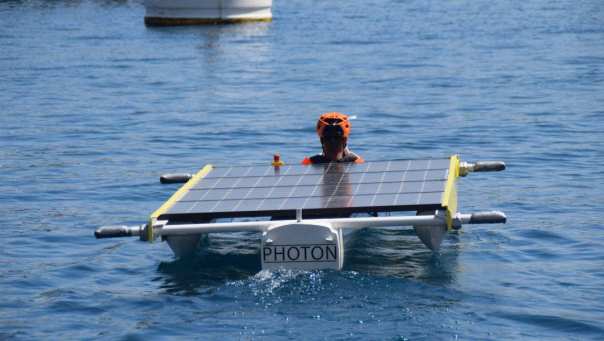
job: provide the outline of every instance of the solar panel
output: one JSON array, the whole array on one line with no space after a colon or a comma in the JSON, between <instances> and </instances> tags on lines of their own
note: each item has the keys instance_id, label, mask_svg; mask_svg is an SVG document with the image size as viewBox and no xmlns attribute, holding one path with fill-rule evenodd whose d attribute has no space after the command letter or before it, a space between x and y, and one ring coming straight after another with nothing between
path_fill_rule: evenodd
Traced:
<instances>
[{"instance_id":1,"label":"solar panel","mask_svg":"<svg viewBox=\"0 0 604 341\"><path fill-rule=\"evenodd\" d=\"M215 167L204 177L196 183L167 210L159 218L174 221L204 221L215 218L267 216L293 218L297 209L302 209L305 216L336 217L358 212L401 211L423 209L434 209L441 206L441 200L447 181L450 159L374 161L361 164L349 163L332 163L319 165L252 166Z\"/></svg>"}]
</instances>

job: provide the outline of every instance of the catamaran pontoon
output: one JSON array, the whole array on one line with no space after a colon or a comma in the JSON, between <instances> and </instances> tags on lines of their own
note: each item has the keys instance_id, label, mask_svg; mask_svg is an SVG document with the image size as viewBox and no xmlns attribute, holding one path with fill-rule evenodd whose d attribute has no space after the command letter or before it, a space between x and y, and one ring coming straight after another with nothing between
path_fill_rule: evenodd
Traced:
<instances>
[{"instance_id":1,"label":"catamaran pontoon","mask_svg":"<svg viewBox=\"0 0 604 341\"><path fill-rule=\"evenodd\" d=\"M324 268L341 269L344 261L344 237L351 232L364 228L412 226L423 243L432 250L438 249L447 231L459 229L466 223L505 223L506 217L502 212L458 213L456 182L459 176L464 176L471 172L498 171L505 169L504 162L483 162L471 163L461 162L455 154L449 158L437 159L377 161L360 164L350 163L334 163L307 166L301 165L213 167L209 164L193 176L175 177L188 182L150 216L148 223L137 227L104 227L94 232L97 238L137 236L148 242L160 238L167 242L177 257L181 257L194 252L202 235L219 232L257 231L261 233L260 257L263 268L319 269ZM412 212L413 215L382 215L388 213ZM226 218L236 218L240 221L219 222Z\"/></svg>"}]
</instances>

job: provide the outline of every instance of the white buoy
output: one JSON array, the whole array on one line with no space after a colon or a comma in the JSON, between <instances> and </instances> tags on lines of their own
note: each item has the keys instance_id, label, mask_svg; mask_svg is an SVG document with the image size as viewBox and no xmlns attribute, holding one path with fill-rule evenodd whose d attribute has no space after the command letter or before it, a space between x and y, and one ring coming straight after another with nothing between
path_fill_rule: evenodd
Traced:
<instances>
[{"instance_id":1,"label":"white buoy","mask_svg":"<svg viewBox=\"0 0 604 341\"><path fill-rule=\"evenodd\" d=\"M272 0L145 0L145 24L153 26L188 25L213 24L246 22L251 21L268 21L272 20Z\"/></svg>"}]
</instances>

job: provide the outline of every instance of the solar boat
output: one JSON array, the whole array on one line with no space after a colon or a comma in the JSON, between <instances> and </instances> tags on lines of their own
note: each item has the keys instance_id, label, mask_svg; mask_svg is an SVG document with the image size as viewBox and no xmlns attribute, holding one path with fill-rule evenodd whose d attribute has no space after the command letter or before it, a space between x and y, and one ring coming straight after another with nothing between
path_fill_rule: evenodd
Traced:
<instances>
[{"instance_id":1,"label":"solar boat","mask_svg":"<svg viewBox=\"0 0 604 341\"><path fill-rule=\"evenodd\" d=\"M342 269L347 236L363 228L413 228L422 242L431 250L438 250L445 235L451 231L459 230L463 224L505 223L506 217L503 212L493 211L466 214L458 212L457 193L457 179L472 172L499 171L505 169L505 164L496 160L471 163L461 161L457 154L447 158L371 161L360 164L352 163L331 163L315 165L266 165L217 167L206 165L194 175L179 175L163 177L164 182L187 182L151 215L147 223L133 227L103 227L95 231L96 238L136 236L145 241L165 240L177 257L186 257L196 252L201 238L209 234L252 231L260 234L260 259L263 269Z\"/></svg>"}]
</instances>

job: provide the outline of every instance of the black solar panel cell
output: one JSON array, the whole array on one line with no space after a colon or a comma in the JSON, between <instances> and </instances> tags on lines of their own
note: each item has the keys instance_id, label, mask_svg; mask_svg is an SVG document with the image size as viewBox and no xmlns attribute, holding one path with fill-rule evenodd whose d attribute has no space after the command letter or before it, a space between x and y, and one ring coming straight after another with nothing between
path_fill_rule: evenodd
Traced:
<instances>
[{"instance_id":1,"label":"black solar panel cell","mask_svg":"<svg viewBox=\"0 0 604 341\"><path fill-rule=\"evenodd\" d=\"M449 159L431 159L427 160L401 160L340 164L336 163L309 166L297 165L288 165L277 168L271 166L227 167L216 167L195 185L160 217L166 219L188 221L216 218L275 215L282 216L294 216L296 209L303 209L316 215L329 216L371 211L395 211L412 210L428 207L439 207L448 175Z\"/></svg>"}]
</instances>

